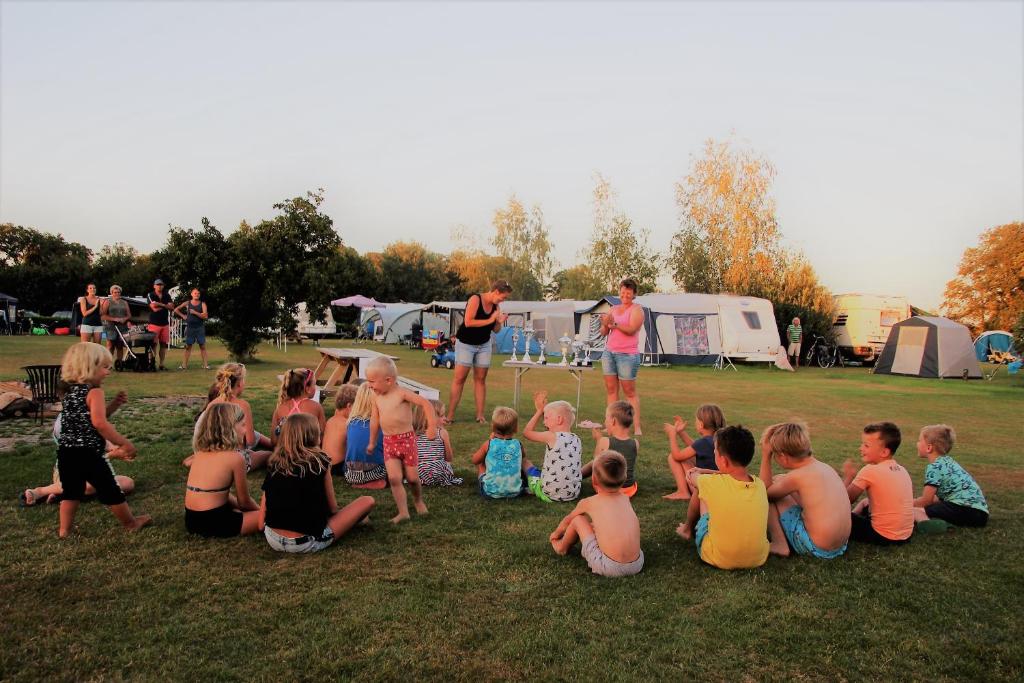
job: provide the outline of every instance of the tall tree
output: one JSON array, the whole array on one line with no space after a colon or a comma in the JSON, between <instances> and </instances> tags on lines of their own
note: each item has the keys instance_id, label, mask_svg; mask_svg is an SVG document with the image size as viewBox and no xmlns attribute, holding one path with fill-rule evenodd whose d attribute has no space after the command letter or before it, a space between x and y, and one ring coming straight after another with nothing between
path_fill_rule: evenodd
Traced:
<instances>
[{"instance_id":1,"label":"tall tree","mask_svg":"<svg viewBox=\"0 0 1024 683\"><path fill-rule=\"evenodd\" d=\"M380 301L401 301L426 303L433 300L446 300L462 298L464 293L459 275L449 267L447 260L443 255L430 251L421 243L399 241L387 245L383 252L367 254L377 271L379 289L372 294Z\"/></svg>"},{"instance_id":2,"label":"tall tree","mask_svg":"<svg viewBox=\"0 0 1024 683\"><path fill-rule=\"evenodd\" d=\"M625 277L631 277L637 280L640 294L655 291L657 278L661 270L661 259L648 245L649 233L648 229L634 230L631 220L617 208L614 190L606 179L597 173L593 192L594 214L594 226L589 246L583 250L583 255L591 272L603 285L607 291L615 292L618 282Z\"/></svg>"},{"instance_id":3,"label":"tall tree","mask_svg":"<svg viewBox=\"0 0 1024 683\"><path fill-rule=\"evenodd\" d=\"M449 269L457 274L461 282L461 287L465 293L482 292L489 290L493 282L498 279L506 279L513 288L512 298L526 300L539 300L544 294L542 285L525 267L504 256L489 255L479 250L456 250L450 254L447 261Z\"/></svg>"},{"instance_id":4,"label":"tall tree","mask_svg":"<svg viewBox=\"0 0 1024 683\"><path fill-rule=\"evenodd\" d=\"M47 315L55 310L65 310L71 307L78 296L83 294L90 272L91 251L82 244L66 241L62 235L43 232L32 228L5 223L0 225L0 291L18 298L20 308L33 309Z\"/></svg>"},{"instance_id":5,"label":"tall tree","mask_svg":"<svg viewBox=\"0 0 1024 683\"><path fill-rule=\"evenodd\" d=\"M992 228L981 234L978 246L966 249L961 259L956 277L947 283L943 308L946 315L973 328L974 332L996 329L1008 330L1024 312L1024 222L1015 222Z\"/></svg>"},{"instance_id":6,"label":"tall tree","mask_svg":"<svg viewBox=\"0 0 1024 683\"><path fill-rule=\"evenodd\" d=\"M555 273L547 289L548 297L552 299L595 300L608 294L608 290L604 283L596 276L587 264L579 264L570 268L561 270Z\"/></svg>"},{"instance_id":7,"label":"tall tree","mask_svg":"<svg viewBox=\"0 0 1024 683\"><path fill-rule=\"evenodd\" d=\"M525 292L537 290L538 284L548 280L554 264L552 253L553 246L541 207L535 204L528 212L514 194L509 197L505 207L496 210L492 221L495 232L492 242L499 255L518 266L516 272L505 277L513 287L517 298L526 299Z\"/></svg>"}]
</instances>

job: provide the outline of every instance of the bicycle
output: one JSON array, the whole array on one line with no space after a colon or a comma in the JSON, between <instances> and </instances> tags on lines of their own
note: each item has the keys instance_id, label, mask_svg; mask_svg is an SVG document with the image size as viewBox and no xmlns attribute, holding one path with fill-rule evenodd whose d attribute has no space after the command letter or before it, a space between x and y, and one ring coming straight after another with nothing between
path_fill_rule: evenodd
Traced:
<instances>
[{"instance_id":1,"label":"bicycle","mask_svg":"<svg viewBox=\"0 0 1024 683\"><path fill-rule=\"evenodd\" d=\"M820 335L815 334L813 343L806 353L805 362L808 366L813 362L823 369L832 367L837 364L841 367L845 366L842 355L837 345L830 342Z\"/></svg>"}]
</instances>

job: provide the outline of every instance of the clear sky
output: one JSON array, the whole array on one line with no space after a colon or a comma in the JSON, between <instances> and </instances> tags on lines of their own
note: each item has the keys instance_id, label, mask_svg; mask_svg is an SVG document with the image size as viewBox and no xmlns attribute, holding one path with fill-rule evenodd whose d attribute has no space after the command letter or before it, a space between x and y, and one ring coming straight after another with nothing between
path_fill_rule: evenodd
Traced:
<instances>
[{"instance_id":1,"label":"clear sky","mask_svg":"<svg viewBox=\"0 0 1024 683\"><path fill-rule=\"evenodd\" d=\"M511 193L544 207L561 264L571 266L591 227L593 174L600 171L618 192L620 208L652 234L652 246L664 251L679 222L673 190L706 139L733 136L776 164L778 216L787 244L803 250L832 290L906 294L917 306L936 307L962 253L984 229L1024 218L1024 6L1023 2L563 2L531 3L36 2L0 0L0 220L57 232L93 248L123 240L146 252L162 245L168 224L196 227L204 214L225 231L272 215L272 203L322 185L327 191L325 208L345 242L361 251L378 250L390 241L416 239L441 252L451 251L451 229L461 224L486 237L492 213Z\"/></svg>"}]
</instances>

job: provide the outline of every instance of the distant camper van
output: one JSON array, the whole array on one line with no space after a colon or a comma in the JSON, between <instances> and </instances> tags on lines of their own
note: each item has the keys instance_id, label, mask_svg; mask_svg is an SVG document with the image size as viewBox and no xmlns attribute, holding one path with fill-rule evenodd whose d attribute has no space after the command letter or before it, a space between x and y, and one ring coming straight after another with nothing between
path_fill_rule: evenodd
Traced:
<instances>
[{"instance_id":1,"label":"distant camper van","mask_svg":"<svg viewBox=\"0 0 1024 683\"><path fill-rule=\"evenodd\" d=\"M834 296L836 316L834 321L833 328L837 343L842 353L847 357L865 362L872 362L878 357L888 338L892 326L911 317L911 309L906 297L897 296L851 293Z\"/></svg>"}]
</instances>

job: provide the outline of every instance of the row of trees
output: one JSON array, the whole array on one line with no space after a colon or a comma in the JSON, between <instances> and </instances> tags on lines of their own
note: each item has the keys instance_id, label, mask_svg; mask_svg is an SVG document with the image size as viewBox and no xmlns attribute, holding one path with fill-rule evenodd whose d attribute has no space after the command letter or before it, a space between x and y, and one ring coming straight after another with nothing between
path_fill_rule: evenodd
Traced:
<instances>
[{"instance_id":1,"label":"row of trees","mask_svg":"<svg viewBox=\"0 0 1024 683\"><path fill-rule=\"evenodd\" d=\"M260 329L292 326L297 303L304 300L315 316L335 297L359 292L386 301L460 300L500 277L510 281L518 299L595 299L614 291L621 277L634 277L643 293L655 291L660 274L667 271L679 289L713 293L728 292L772 299L782 324L799 314L808 330L827 333L831 325L831 298L803 256L783 247L771 192L775 171L767 160L730 142L708 141L701 156L694 160L690 174L675 186L681 224L664 256L649 246L650 230L636 226L619 204L615 190L604 176L595 175L592 233L574 266L558 269L548 226L540 205L526 206L515 194L493 214L492 233L481 247L463 231L455 236L458 246L449 254L438 254L415 242L394 242L378 252L362 255L344 244L330 217L322 213L323 189L274 204L275 215L252 226L245 221L227 235L203 217L199 228L171 227L165 245L149 255L123 244L106 246L97 253L61 237L10 224L0 225L0 290L19 296L22 306L46 312L67 308L92 280L103 290L116 281L129 295L145 293L158 274L186 290L195 284L203 289L222 325L222 334L232 353L241 357L253 353Z\"/></svg>"}]
</instances>

